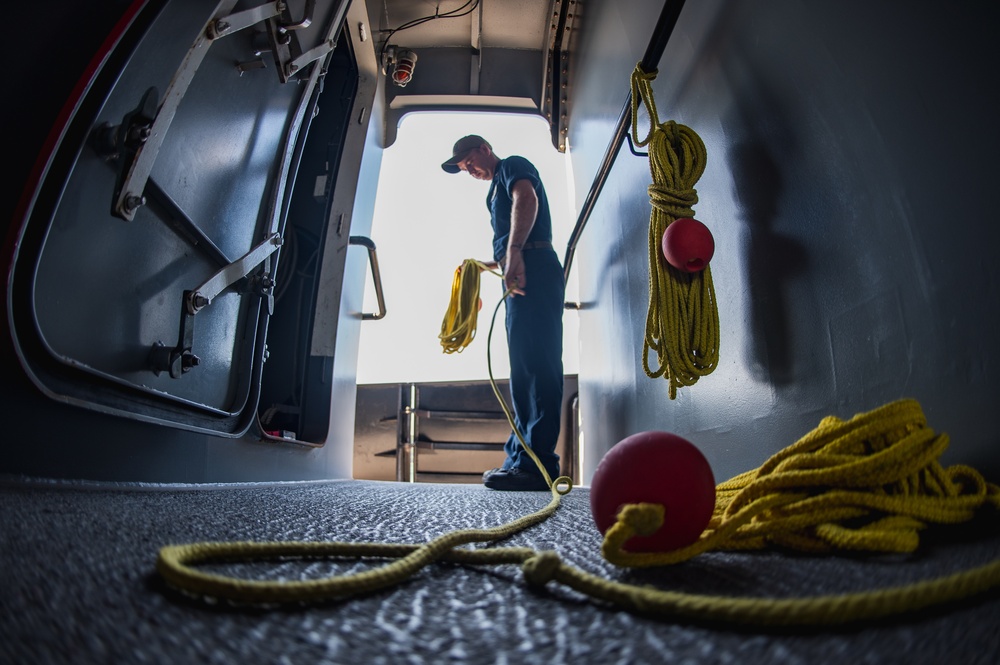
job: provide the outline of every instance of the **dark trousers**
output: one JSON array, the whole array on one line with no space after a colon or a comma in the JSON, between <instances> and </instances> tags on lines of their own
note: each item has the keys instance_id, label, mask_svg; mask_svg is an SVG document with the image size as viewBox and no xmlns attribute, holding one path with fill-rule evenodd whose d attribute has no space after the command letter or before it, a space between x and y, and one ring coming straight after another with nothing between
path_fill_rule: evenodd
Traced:
<instances>
[{"instance_id":1,"label":"dark trousers","mask_svg":"<svg viewBox=\"0 0 1000 665\"><path fill-rule=\"evenodd\" d=\"M508 296L505 303L510 371L510 388L516 425L535 454L543 464L552 479L559 476L559 457L555 452L560 431L564 379L562 358L563 318L565 294L563 270L554 249L532 249L524 251L527 282L524 296ZM523 449L513 431L505 445L507 456L503 468L516 467L537 473L536 464Z\"/></svg>"}]
</instances>

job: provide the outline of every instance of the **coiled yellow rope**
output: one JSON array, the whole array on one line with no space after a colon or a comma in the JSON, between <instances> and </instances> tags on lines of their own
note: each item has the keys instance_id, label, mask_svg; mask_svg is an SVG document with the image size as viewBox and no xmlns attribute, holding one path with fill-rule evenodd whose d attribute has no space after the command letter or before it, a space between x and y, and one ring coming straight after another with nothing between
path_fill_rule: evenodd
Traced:
<instances>
[{"instance_id":1,"label":"coiled yellow rope","mask_svg":"<svg viewBox=\"0 0 1000 665\"><path fill-rule=\"evenodd\" d=\"M630 505L606 534L602 550L605 558L618 565L634 567L662 566L683 561L709 550L756 550L772 545L813 553L848 551L905 553L915 551L919 543L918 532L930 524L953 524L970 520L977 510L987 505L1000 510L1000 486L986 482L976 469L961 465L943 468L938 459L948 445L948 436L929 429L919 403L910 399L893 402L845 421L831 416L822 420L819 426L802 439L771 457L760 467L719 484L713 518L697 543L669 553L628 553L623 547L632 535L657 530L664 518L663 506L647 504Z\"/></svg>"},{"instance_id":2,"label":"coiled yellow rope","mask_svg":"<svg viewBox=\"0 0 1000 665\"><path fill-rule=\"evenodd\" d=\"M1000 508L1000 489L968 466L942 468L937 460L948 440L928 429L918 403L906 399L844 421L828 416L818 428L758 468L718 485L718 507L707 531L695 545L670 553L628 553L623 547L633 535L648 535L663 525L663 506L643 504L625 506L617 522L605 535L602 554L616 565L644 567L677 563L712 549L755 549L774 544L815 552L840 549L909 552L918 547L917 531L927 523L953 523L968 520L982 507ZM831 625L895 615L965 598L1000 586L1000 560L946 576L903 586L840 595L797 598L732 598L673 592L613 582L564 564L556 552L517 548L458 549L461 545L499 540L546 520L559 506L560 494L570 491L569 478L561 477L551 484L552 498L543 509L497 528L453 531L422 545L324 542L210 542L162 547L155 567L170 585L190 593L256 604L322 601L366 593L399 584L435 560L480 565L520 564L528 584L540 587L553 580L620 608L649 615L753 625ZM370 571L315 580L278 582L239 579L196 570L192 565L216 561L251 561L296 557L399 559Z\"/></svg>"},{"instance_id":3,"label":"coiled yellow rope","mask_svg":"<svg viewBox=\"0 0 1000 665\"><path fill-rule=\"evenodd\" d=\"M700 137L690 128L671 121L660 124L651 85L658 72L645 73L638 64L631 77L632 138L636 146L648 146L650 169L653 183L647 188L652 206L649 228L649 301L642 357L643 369L650 378L664 377L669 383L669 399L675 399L678 387L694 385L699 378L715 371L719 356L719 320L710 266L696 273L681 272L666 262L662 253L662 239L667 226L678 218L694 216L693 206L699 201L694 186L704 171L707 158L705 147ZM645 106L650 122L650 131L644 139L638 137L638 110L640 102ZM657 352L657 367L650 367L649 350Z\"/></svg>"},{"instance_id":4,"label":"coiled yellow rope","mask_svg":"<svg viewBox=\"0 0 1000 665\"><path fill-rule=\"evenodd\" d=\"M444 353L449 354L463 351L473 340L476 333L479 308L482 302L479 298L480 288L480 272L488 269L485 264L473 259L466 259L456 271L453 280L450 301L443 320L439 337ZM495 274L500 274L490 270Z\"/></svg>"}]
</instances>

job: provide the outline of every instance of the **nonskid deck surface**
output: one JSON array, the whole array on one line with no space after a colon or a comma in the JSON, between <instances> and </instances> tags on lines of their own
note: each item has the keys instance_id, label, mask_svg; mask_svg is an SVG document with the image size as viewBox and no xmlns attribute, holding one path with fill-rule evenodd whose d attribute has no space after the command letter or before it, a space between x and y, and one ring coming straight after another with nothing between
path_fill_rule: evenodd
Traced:
<instances>
[{"instance_id":1,"label":"nonskid deck surface","mask_svg":"<svg viewBox=\"0 0 1000 665\"><path fill-rule=\"evenodd\" d=\"M769 630L654 619L623 612L550 582L542 593L528 588L518 567L434 564L398 587L321 605L266 609L204 604L166 588L153 568L158 551L163 545L205 541L280 540L422 543L453 530L496 527L546 506L549 494L492 492L481 486L355 481L220 485L138 485L9 480L0 485L2 611L0 621L0 662L67 663L114 662L238 662L242 663L351 662L601 662L827 662L836 662L992 663L1000 653L1000 598L996 593L936 611L839 629ZM592 574L628 583L702 594L793 597L864 590L877 586L898 585L979 565L1000 556L1000 528L971 525L928 538L915 556L814 557L777 552L739 553L712 552L671 568L626 571L601 559L600 538L590 514L588 489L579 487L563 498L560 509L548 520L499 544L554 550L568 563ZM373 562L286 561L227 569L258 578L308 579L370 568Z\"/></svg>"}]
</instances>

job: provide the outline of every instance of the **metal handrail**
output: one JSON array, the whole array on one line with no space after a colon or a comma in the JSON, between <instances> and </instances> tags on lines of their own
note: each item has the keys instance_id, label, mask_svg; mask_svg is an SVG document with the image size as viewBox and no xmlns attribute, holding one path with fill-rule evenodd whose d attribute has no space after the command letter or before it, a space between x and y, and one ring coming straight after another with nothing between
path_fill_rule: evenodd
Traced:
<instances>
[{"instance_id":1,"label":"metal handrail","mask_svg":"<svg viewBox=\"0 0 1000 665\"><path fill-rule=\"evenodd\" d=\"M631 90L630 90L617 123L614 134L583 205L577 222L571 235L563 263L564 271L564 279L567 283L578 241L602 190L624 140L628 133L631 120ZM640 65L643 70L648 72L657 67L684 5L684 0L666 0Z\"/></svg>"},{"instance_id":2,"label":"metal handrail","mask_svg":"<svg viewBox=\"0 0 1000 665\"><path fill-rule=\"evenodd\" d=\"M376 313L362 313L362 320L378 320L384 318L386 314L386 310L377 257L375 244L370 238L363 236L349 236L349 244L362 246L367 248L378 308Z\"/></svg>"}]
</instances>

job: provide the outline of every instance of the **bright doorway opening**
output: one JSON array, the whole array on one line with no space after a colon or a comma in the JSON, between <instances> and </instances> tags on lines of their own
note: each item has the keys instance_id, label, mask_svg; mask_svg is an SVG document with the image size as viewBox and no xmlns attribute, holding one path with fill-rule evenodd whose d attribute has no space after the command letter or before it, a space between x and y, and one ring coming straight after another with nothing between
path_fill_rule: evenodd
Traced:
<instances>
[{"instance_id":1,"label":"bright doorway opening","mask_svg":"<svg viewBox=\"0 0 1000 665\"><path fill-rule=\"evenodd\" d=\"M576 220L575 197L568 156L553 148L548 125L542 118L521 114L449 113L411 113L402 119L395 142L383 155L370 238L376 243L387 314L383 320L364 322L361 332L357 380L359 385L371 384L482 380L488 379L487 341L491 317L503 293L500 279L484 272L480 290L484 304L478 320L476 337L462 353L444 354L438 337L449 302L454 271L466 259L491 260L492 231L486 201L489 185L463 174L449 175L440 168L458 137L477 133L490 142L498 156L522 155L537 166L548 195L553 223L553 244L562 259ZM564 371L568 376L578 373L578 312L567 309L564 318ZM490 350L494 379L509 378L502 305L498 313ZM370 283L364 299L369 310L376 297ZM566 299L572 300L577 292L572 273Z\"/></svg>"}]
</instances>

